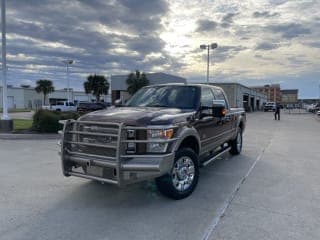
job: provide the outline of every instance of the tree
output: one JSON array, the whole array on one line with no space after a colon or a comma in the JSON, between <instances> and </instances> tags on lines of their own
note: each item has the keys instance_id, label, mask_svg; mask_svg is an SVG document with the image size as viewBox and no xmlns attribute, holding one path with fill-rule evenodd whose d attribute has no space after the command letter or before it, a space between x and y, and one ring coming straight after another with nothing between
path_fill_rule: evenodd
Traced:
<instances>
[{"instance_id":1,"label":"tree","mask_svg":"<svg viewBox=\"0 0 320 240\"><path fill-rule=\"evenodd\" d=\"M149 84L149 80L147 79L146 74L142 72L141 74L139 70L135 70L137 71L134 73L130 73L126 81L127 85L128 85L127 90L128 91L130 95L132 95L136 92L141 88L148 85Z\"/></svg>"},{"instance_id":2,"label":"tree","mask_svg":"<svg viewBox=\"0 0 320 240\"><path fill-rule=\"evenodd\" d=\"M100 96L103 94L108 94L109 87L109 83L107 79L103 76L94 74L96 75L89 75L86 82L84 82L84 87L86 95L87 94L93 94L96 98L97 102L101 101L100 100Z\"/></svg>"},{"instance_id":3,"label":"tree","mask_svg":"<svg viewBox=\"0 0 320 240\"><path fill-rule=\"evenodd\" d=\"M54 92L55 90L53 84L51 80L41 79L36 82L37 86L35 88L36 92L39 93L43 93L44 97L43 100L44 106L46 103L46 99L48 94Z\"/></svg>"}]
</instances>

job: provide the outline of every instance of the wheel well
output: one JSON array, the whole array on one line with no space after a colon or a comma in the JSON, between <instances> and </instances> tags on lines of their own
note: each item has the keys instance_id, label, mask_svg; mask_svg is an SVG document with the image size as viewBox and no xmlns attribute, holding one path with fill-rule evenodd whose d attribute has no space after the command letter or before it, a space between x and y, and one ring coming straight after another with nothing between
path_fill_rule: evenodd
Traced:
<instances>
[{"instance_id":1,"label":"wheel well","mask_svg":"<svg viewBox=\"0 0 320 240\"><path fill-rule=\"evenodd\" d=\"M194 137L190 136L186 138L181 142L181 143L179 147L179 149L184 148L190 148L197 154L199 154L199 145L197 139Z\"/></svg>"},{"instance_id":2,"label":"wheel well","mask_svg":"<svg viewBox=\"0 0 320 240\"><path fill-rule=\"evenodd\" d=\"M243 123L242 120L239 124L239 126L241 129L242 131L243 129Z\"/></svg>"}]
</instances>

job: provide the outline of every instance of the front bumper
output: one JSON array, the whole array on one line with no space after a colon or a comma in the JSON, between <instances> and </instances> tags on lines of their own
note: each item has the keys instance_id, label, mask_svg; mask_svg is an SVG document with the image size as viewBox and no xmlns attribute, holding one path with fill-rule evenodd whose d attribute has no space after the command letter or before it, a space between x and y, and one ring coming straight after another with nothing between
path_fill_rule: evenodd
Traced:
<instances>
[{"instance_id":1,"label":"front bumper","mask_svg":"<svg viewBox=\"0 0 320 240\"><path fill-rule=\"evenodd\" d=\"M127 142L124 137L124 133L126 129L122 124L110 123L85 122L68 120L64 122L63 136L61 143L61 153L62 171L65 176L75 176L95 180L120 186L158 177L170 171L173 165L175 155L174 152L162 154L132 155L124 154L124 147ZM78 137L83 134L88 135L104 136L117 138L114 145L108 144L105 145L81 142ZM78 144L90 148L97 147L114 149L114 155L110 156L84 153L77 151L72 151L72 145L76 145ZM88 124L94 126L107 126L103 129L113 129L113 134L92 133L77 131L71 126L75 124ZM168 141L172 142L177 139L171 139Z\"/></svg>"}]
</instances>

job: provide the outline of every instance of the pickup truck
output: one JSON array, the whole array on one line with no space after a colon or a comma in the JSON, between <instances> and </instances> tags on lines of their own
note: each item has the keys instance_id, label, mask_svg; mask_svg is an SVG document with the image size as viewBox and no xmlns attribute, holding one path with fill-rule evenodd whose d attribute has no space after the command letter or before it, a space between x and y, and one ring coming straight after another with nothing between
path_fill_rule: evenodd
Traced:
<instances>
[{"instance_id":1,"label":"pickup truck","mask_svg":"<svg viewBox=\"0 0 320 240\"><path fill-rule=\"evenodd\" d=\"M275 111L276 107L276 103L274 102L267 102L264 106L264 112L271 111Z\"/></svg>"},{"instance_id":2,"label":"pickup truck","mask_svg":"<svg viewBox=\"0 0 320 240\"><path fill-rule=\"evenodd\" d=\"M62 102L57 102L55 105L43 106L42 105L42 109L46 110L57 111L65 112L70 111L76 111L77 109L77 108L74 103L65 101L60 101Z\"/></svg>"},{"instance_id":3,"label":"pickup truck","mask_svg":"<svg viewBox=\"0 0 320 240\"><path fill-rule=\"evenodd\" d=\"M181 199L190 195L197 185L199 176L199 168L207 165L223 154L229 152L233 155L240 154L242 147L242 138L246 123L246 116L243 108L231 108L224 92L221 88L209 85L199 84L168 84L143 87L124 104L113 107L107 110L97 111L84 115L77 120L66 120L59 122L64 124L62 132L61 149L62 171L65 176L74 176L122 186L133 183L154 178L159 191L168 197L175 199Z\"/></svg>"}]
</instances>

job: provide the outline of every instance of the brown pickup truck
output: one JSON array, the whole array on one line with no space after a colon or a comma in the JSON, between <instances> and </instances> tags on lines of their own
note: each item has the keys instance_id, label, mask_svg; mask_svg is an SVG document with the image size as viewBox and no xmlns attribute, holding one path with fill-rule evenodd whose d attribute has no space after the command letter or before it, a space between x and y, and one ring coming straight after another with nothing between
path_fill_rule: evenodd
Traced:
<instances>
[{"instance_id":1,"label":"brown pickup truck","mask_svg":"<svg viewBox=\"0 0 320 240\"><path fill-rule=\"evenodd\" d=\"M68 120L63 122L64 126L62 133L61 149L62 169L64 175L80 177L122 186L132 183L149 179L154 179L159 190L163 194L174 199L181 199L190 195L196 187L199 176L199 167L205 166L227 151L234 155L240 153L242 148L242 135L245 129L246 117L243 109L230 108L226 95L221 88L209 85L197 84L167 84L147 86L141 89L124 104L119 104L106 110L93 112L83 116L77 120Z\"/></svg>"}]
</instances>

